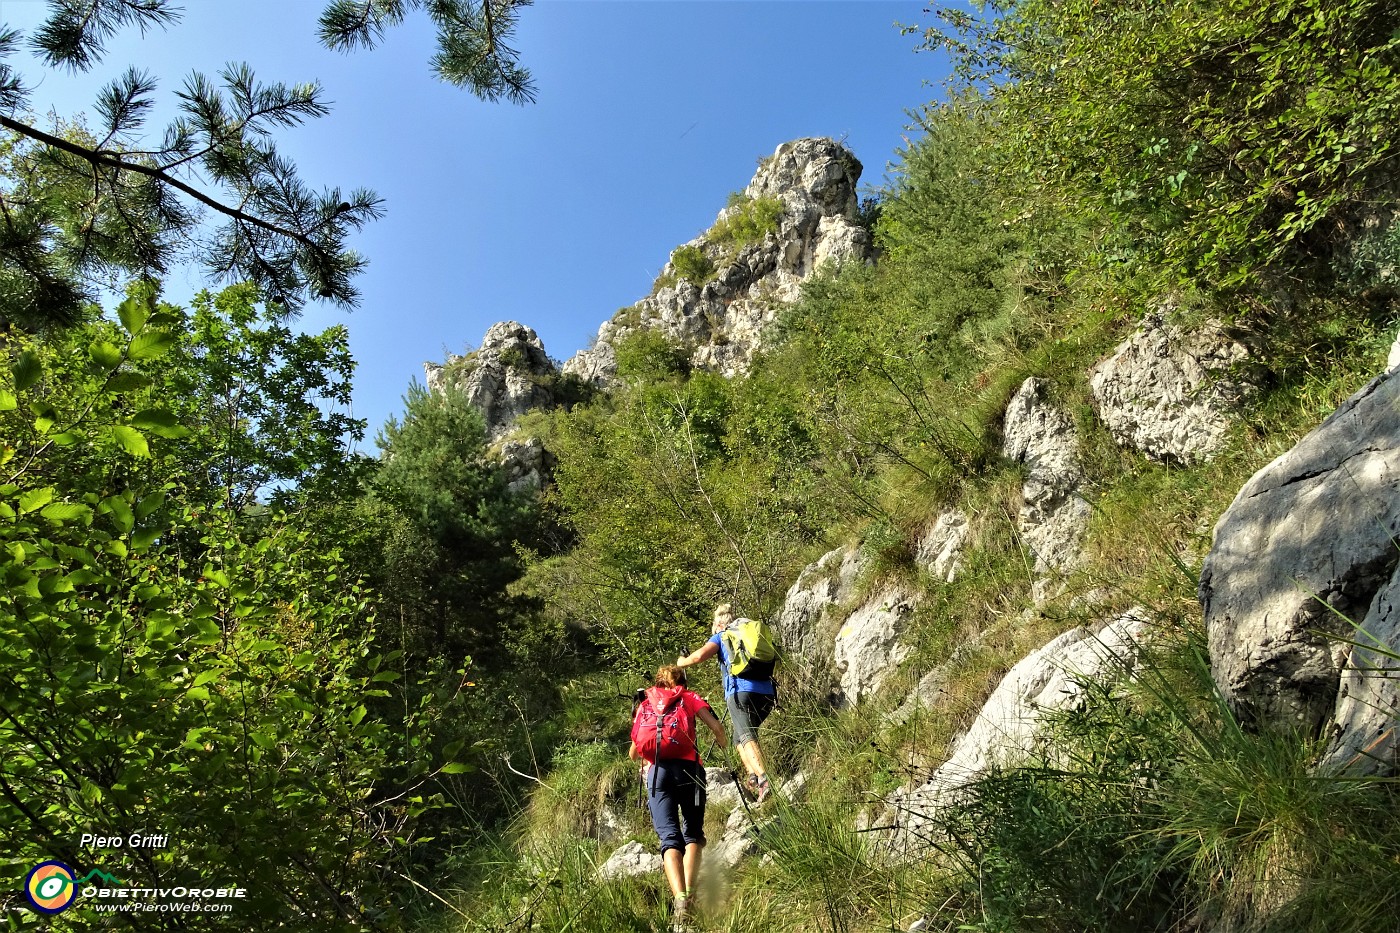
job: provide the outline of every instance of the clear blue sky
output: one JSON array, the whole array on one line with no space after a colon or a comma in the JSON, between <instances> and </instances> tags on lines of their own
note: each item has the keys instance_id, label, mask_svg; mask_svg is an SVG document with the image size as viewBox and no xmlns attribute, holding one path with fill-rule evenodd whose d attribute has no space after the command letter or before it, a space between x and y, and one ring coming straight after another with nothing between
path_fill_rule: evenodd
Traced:
<instances>
[{"instance_id":1,"label":"clear blue sky","mask_svg":"<svg viewBox=\"0 0 1400 933\"><path fill-rule=\"evenodd\" d=\"M907 131L907 112L938 95L948 66L940 55L913 52L915 39L901 36L894 23L923 23L921 2L778 0L762 2L543 0L522 12L516 45L535 78L539 101L533 105L487 104L434 78L427 63L434 49L431 26L420 12L387 36L381 48L344 55L323 50L314 39L319 0L186 0L184 20L164 33L120 35L94 73L73 77L41 68L24 53L12 61L35 86L34 109L68 115L90 108L94 90L132 63L153 72L166 102L191 69L213 74L228 61L247 61L262 81L321 81L332 114L278 138L312 186L370 187L386 199L388 214L353 242L372 262L358 283L365 300L352 314L312 306L302 319L308 329L345 322L358 363L354 414L369 419L371 434L402 407L401 396L426 362L475 345L495 321L515 319L537 329L551 355L563 360L585 345L603 319L646 294L670 250L706 228L731 192L746 185L760 158L788 139L814 134L842 138L865 165L864 185L878 184ZM43 19L47 5L39 0L0 0L0 22L28 31ZM193 269L172 276L167 293L178 301L204 285Z\"/></svg>"}]
</instances>

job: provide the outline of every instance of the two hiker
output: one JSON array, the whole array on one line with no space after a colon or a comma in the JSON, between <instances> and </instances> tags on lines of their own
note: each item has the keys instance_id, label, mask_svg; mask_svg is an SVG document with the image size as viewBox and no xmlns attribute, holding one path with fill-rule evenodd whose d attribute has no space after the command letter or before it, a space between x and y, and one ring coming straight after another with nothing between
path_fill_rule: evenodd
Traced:
<instances>
[{"instance_id":1,"label":"two hiker","mask_svg":"<svg viewBox=\"0 0 1400 933\"><path fill-rule=\"evenodd\" d=\"M643 693L634 712L629 757L646 761L643 771L652 823L660 841L664 872L673 894L675 928L682 930L699 875L705 835L706 778L695 735L695 721L705 723L721 749L729 745L724 729L705 700L687 689L685 667L719 656L726 698L740 756L749 773L749 787L759 804L772 792L757 741L757 728L771 712L777 696L771 675L776 654L765 626L752 620L742 619L737 624L730 604L716 607L713 636L703 647L658 670L654 686Z\"/></svg>"},{"instance_id":2,"label":"two hiker","mask_svg":"<svg viewBox=\"0 0 1400 933\"><path fill-rule=\"evenodd\" d=\"M702 852L705 844L704 819L706 800L706 778L696 742L695 721L704 723L722 749L729 744L723 727L705 700L686 688L686 673L678 666L664 666L658 669L654 686L647 690L637 709L632 730L629 757L647 761L643 771L652 821L660 841L664 872L674 897L673 919L678 926L684 922L699 876Z\"/></svg>"}]
</instances>

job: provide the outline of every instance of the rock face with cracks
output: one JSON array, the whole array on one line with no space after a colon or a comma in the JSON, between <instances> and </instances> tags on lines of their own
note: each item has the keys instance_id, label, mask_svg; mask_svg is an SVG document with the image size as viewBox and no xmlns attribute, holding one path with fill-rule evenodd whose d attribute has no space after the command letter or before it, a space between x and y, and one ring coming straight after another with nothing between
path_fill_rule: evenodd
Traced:
<instances>
[{"instance_id":1,"label":"rock face with cracks","mask_svg":"<svg viewBox=\"0 0 1400 933\"><path fill-rule=\"evenodd\" d=\"M564 371L599 385L609 385L617 375L616 346L623 338L640 330L656 330L684 350L693 366L730 376L746 372L781 307L797 298L801 283L825 263L864 262L870 254L870 234L859 222L857 186L863 167L847 149L828 138L804 138L782 144L759 168L738 202L721 211L712 230L676 249L660 275L655 292L601 325L593 345L565 362ZM771 228L748 240L727 238L720 232L732 228L758 205L780 210Z\"/></svg>"},{"instance_id":2,"label":"rock face with cracks","mask_svg":"<svg viewBox=\"0 0 1400 933\"><path fill-rule=\"evenodd\" d=\"M926 533L920 539L915 550L915 562L935 579L950 583L954 581L961 566L962 547L969 530L969 518L961 509L948 509L941 513Z\"/></svg>"},{"instance_id":3,"label":"rock face with cracks","mask_svg":"<svg viewBox=\"0 0 1400 933\"><path fill-rule=\"evenodd\" d=\"M981 777L992 767L1016 764L1043 750L1046 714L1080 707L1088 697L1084 683L1128 675L1136 668L1139 645L1147 632L1148 618L1144 610L1134 609L1094 631L1083 626L1063 633L1015 664L993 691L970 728L957 743L952 754L927 782L909 791L897 792L886 800L887 811L880 824L893 827L889 844L894 851L906 853L922 846L929 837L937 810L951 800L957 790Z\"/></svg>"},{"instance_id":4,"label":"rock face with cracks","mask_svg":"<svg viewBox=\"0 0 1400 933\"><path fill-rule=\"evenodd\" d=\"M1374 672L1378 660L1364 649L1354 652L1343 639L1368 643L1368 635L1394 641L1393 579L1400 556L1400 373L1381 376L1348 400L1305 438L1250 479L1216 526L1211 549L1201 570L1199 592L1208 634L1212 674L1224 696L1245 724L1316 733L1329 728L1335 736L1334 762L1365 746L1395 700ZM1337 699L1345 681L1341 708Z\"/></svg>"},{"instance_id":5,"label":"rock face with cracks","mask_svg":"<svg viewBox=\"0 0 1400 933\"><path fill-rule=\"evenodd\" d=\"M876 693L886 679L908 655L909 649L901 640L918 599L906 590L898 587L881 591L848 616L835 638L833 659L840 674L841 699L844 704L853 706Z\"/></svg>"},{"instance_id":6,"label":"rock face with cracks","mask_svg":"<svg viewBox=\"0 0 1400 933\"><path fill-rule=\"evenodd\" d=\"M1034 377L1028 378L1008 404L1004 424L1004 456L1025 464L1027 469L1019 522L1022 536L1035 557L1035 572L1040 579L1034 588L1037 602L1048 596L1048 578L1069 573L1079 565L1081 541L1092 510L1078 492L1083 477L1074 425L1069 415L1046 399L1047 382Z\"/></svg>"},{"instance_id":7,"label":"rock face with cracks","mask_svg":"<svg viewBox=\"0 0 1400 933\"><path fill-rule=\"evenodd\" d=\"M787 592L785 600L774 621L780 643L790 661L809 667L821 660L824 640L821 636L821 623L827 610L850 597L855 581L866 563L857 548L844 547L833 550L805 568Z\"/></svg>"},{"instance_id":8,"label":"rock face with cracks","mask_svg":"<svg viewBox=\"0 0 1400 933\"><path fill-rule=\"evenodd\" d=\"M597 870L597 876L602 880L653 874L661 872L662 860L661 855L647 849L641 842L632 841L615 850L609 858Z\"/></svg>"},{"instance_id":9,"label":"rock face with cracks","mask_svg":"<svg viewBox=\"0 0 1400 933\"><path fill-rule=\"evenodd\" d=\"M1252 392L1252 383L1245 378L1244 366L1251 356L1246 344L1217 323L1208 323L1187 331L1168 321L1164 309L1148 314L1133 334L1091 372L1090 384L1101 419L1120 444L1137 449L1154 460L1190 465L1211 459L1225 444L1240 402Z\"/></svg>"},{"instance_id":10,"label":"rock face with cracks","mask_svg":"<svg viewBox=\"0 0 1400 933\"><path fill-rule=\"evenodd\" d=\"M534 330L514 321L496 323L486 333L479 349L467 355L450 357L446 364L425 363L426 384L430 391L436 391L448 381L453 381L485 419L489 441L498 440L510 431L515 421L528 410L553 408L555 400L548 386L557 371Z\"/></svg>"}]
</instances>

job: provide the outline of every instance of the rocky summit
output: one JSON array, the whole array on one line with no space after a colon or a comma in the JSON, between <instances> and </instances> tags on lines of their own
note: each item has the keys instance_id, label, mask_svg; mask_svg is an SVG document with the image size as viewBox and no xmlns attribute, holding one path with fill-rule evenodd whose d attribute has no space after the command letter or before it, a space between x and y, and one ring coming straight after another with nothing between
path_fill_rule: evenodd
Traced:
<instances>
[{"instance_id":1,"label":"rocky summit","mask_svg":"<svg viewBox=\"0 0 1400 933\"><path fill-rule=\"evenodd\" d=\"M742 194L735 196L704 234L676 248L658 278L653 292L600 326L595 342L566 362L563 370L599 385L608 384L617 374L616 347L624 338L641 330L657 330L687 353L693 367L734 375L746 371L781 307L797 298L801 283L825 264L868 260L871 247L869 232L860 222L857 189L863 166L848 149L829 138L804 138L782 144L762 163Z\"/></svg>"},{"instance_id":2,"label":"rocky summit","mask_svg":"<svg viewBox=\"0 0 1400 933\"><path fill-rule=\"evenodd\" d=\"M465 392L471 404L483 414L490 439L496 440L508 433L515 420L529 410L550 408L554 400L550 381L558 373L535 330L513 321L496 323L487 331L478 350L459 356L450 356L445 364L424 363L427 388L435 392L449 382Z\"/></svg>"}]
</instances>

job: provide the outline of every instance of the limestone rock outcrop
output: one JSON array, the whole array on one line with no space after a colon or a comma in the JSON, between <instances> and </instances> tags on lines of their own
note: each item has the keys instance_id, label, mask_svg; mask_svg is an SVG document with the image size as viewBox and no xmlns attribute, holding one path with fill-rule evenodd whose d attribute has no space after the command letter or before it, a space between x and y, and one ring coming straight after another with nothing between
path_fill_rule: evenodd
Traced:
<instances>
[{"instance_id":1,"label":"limestone rock outcrop","mask_svg":"<svg viewBox=\"0 0 1400 933\"><path fill-rule=\"evenodd\" d=\"M1078 453L1078 443L1073 421L1065 412L1045 399L1047 382L1033 376L1025 381L1007 406L1004 425L1004 456L1027 465L1019 523L1023 538L1035 556L1035 572L1040 579L1034 588L1037 602L1046 597L1052 576L1067 574L1079 566L1081 541L1092 510L1078 492L1083 476Z\"/></svg>"},{"instance_id":2,"label":"limestone rock outcrop","mask_svg":"<svg viewBox=\"0 0 1400 933\"><path fill-rule=\"evenodd\" d=\"M1094 632L1084 626L1065 632L1024 658L1008 672L989 697L970 728L957 743L952 754L927 782L912 790L896 792L886 801L888 809L880 824L895 827L890 844L897 852L919 847L928 837L934 814L960 788L983 776L991 767L1013 765L1046 750L1044 732L1047 715L1080 707L1088 700L1084 683L1130 675L1136 666L1139 647L1147 631L1148 617L1144 610L1133 609Z\"/></svg>"},{"instance_id":3,"label":"limestone rock outcrop","mask_svg":"<svg viewBox=\"0 0 1400 933\"><path fill-rule=\"evenodd\" d=\"M827 675L835 682L834 699L845 705L856 705L876 693L888 677L908 655L909 649L901 640L918 600L916 595L900 587L884 588L857 602L856 580L867 564L858 547L847 546L833 550L805 568L790 589L773 622L789 664L799 665L804 683L810 686Z\"/></svg>"},{"instance_id":4,"label":"limestone rock outcrop","mask_svg":"<svg viewBox=\"0 0 1400 933\"><path fill-rule=\"evenodd\" d=\"M962 547L969 531L969 518L961 509L944 510L916 544L915 562L935 579L950 583L954 581L961 564Z\"/></svg>"},{"instance_id":5,"label":"limestone rock outcrop","mask_svg":"<svg viewBox=\"0 0 1400 933\"><path fill-rule=\"evenodd\" d=\"M508 437L500 443L498 452L500 461L506 473L507 488L513 493L540 492L550 480L555 464L555 457L547 449L538 437Z\"/></svg>"},{"instance_id":6,"label":"limestone rock outcrop","mask_svg":"<svg viewBox=\"0 0 1400 933\"><path fill-rule=\"evenodd\" d=\"M1375 675L1348 671L1344 711L1336 706L1350 650L1339 638L1362 641L1349 622L1377 626L1379 637L1393 637L1391 584L1400 556L1400 373L1380 376L1348 400L1302 441L1249 479L1218 523L1200 576L1199 593L1208 634L1212 674L1220 690L1244 722L1317 732L1338 715L1337 739L1350 749L1366 742L1356 707Z\"/></svg>"},{"instance_id":7,"label":"limestone rock outcrop","mask_svg":"<svg viewBox=\"0 0 1400 933\"><path fill-rule=\"evenodd\" d=\"M723 767L706 767L706 788L707 806L734 807L741 805L741 793L730 770Z\"/></svg>"},{"instance_id":8,"label":"limestone rock outcrop","mask_svg":"<svg viewBox=\"0 0 1400 933\"><path fill-rule=\"evenodd\" d=\"M613 852L596 873L600 880L649 875L659 873L662 866L661 856L654 851L650 851L639 842L632 840Z\"/></svg>"},{"instance_id":9,"label":"limestone rock outcrop","mask_svg":"<svg viewBox=\"0 0 1400 933\"><path fill-rule=\"evenodd\" d=\"M1251 356L1247 345L1216 322L1203 325L1188 332L1168 321L1166 311L1159 309L1147 315L1131 336L1092 370L1090 384L1102 421L1121 445L1135 448L1154 460L1188 465L1209 460L1225 445L1239 405L1254 389L1244 370Z\"/></svg>"},{"instance_id":10,"label":"limestone rock outcrop","mask_svg":"<svg viewBox=\"0 0 1400 933\"><path fill-rule=\"evenodd\" d=\"M819 661L823 653L823 641L820 625L827 609L851 597L856 579L866 564L857 547L842 547L829 552L805 568L787 592L785 600L774 621L780 642L790 661L809 666Z\"/></svg>"},{"instance_id":11,"label":"limestone rock outcrop","mask_svg":"<svg viewBox=\"0 0 1400 933\"><path fill-rule=\"evenodd\" d=\"M1323 771L1352 774L1394 773L1400 761L1397 728L1400 724L1400 662L1396 656L1400 651L1400 568L1396 569L1376 596L1359 628L1351 637L1355 642L1344 662L1328 745L1322 761Z\"/></svg>"},{"instance_id":12,"label":"limestone rock outcrop","mask_svg":"<svg viewBox=\"0 0 1400 933\"><path fill-rule=\"evenodd\" d=\"M551 408L555 402L550 385L558 371L548 356L539 337L534 330L517 322L509 321L495 324L487 331L478 350L462 356L450 356L445 364L425 363L426 385L431 392L448 382L455 383L482 414L486 422L489 440L496 441L509 432L515 421L528 410Z\"/></svg>"},{"instance_id":13,"label":"limestone rock outcrop","mask_svg":"<svg viewBox=\"0 0 1400 933\"><path fill-rule=\"evenodd\" d=\"M601 386L612 382L616 372L615 346L621 339L641 329L655 329L690 353L691 365L729 375L745 372L782 305L797 298L801 282L825 262L865 261L870 253L870 234L858 221L857 184L863 167L847 149L828 138L805 138L782 144L760 167L738 201L721 211L709 232L676 249L660 275L656 291L601 326L592 346L578 353L564 364L564 371ZM731 229L758 206L781 208L771 228L753 240L722 236L718 231Z\"/></svg>"},{"instance_id":14,"label":"limestone rock outcrop","mask_svg":"<svg viewBox=\"0 0 1400 933\"><path fill-rule=\"evenodd\" d=\"M887 678L909 654L909 648L900 640L917 605L917 597L898 587L879 592L847 617L834 641L834 661L840 676L841 701L846 705L854 706L877 692Z\"/></svg>"},{"instance_id":15,"label":"limestone rock outcrop","mask_svg":"<svg viewBox=\"0 0 1400 933\"><path fill-rule=\"evenodd\" d=\"M759 808L741 804L731 811L719 839L707 846L705 856L706 861L712 860L727 869L731 869L745 858L758 852L761 827L781 817L770 805ZM790 804L799 801L804 795L808 779L806 772L798 772L785 779L777 779L776 793Z\"/></svg>"}]
</instances>

